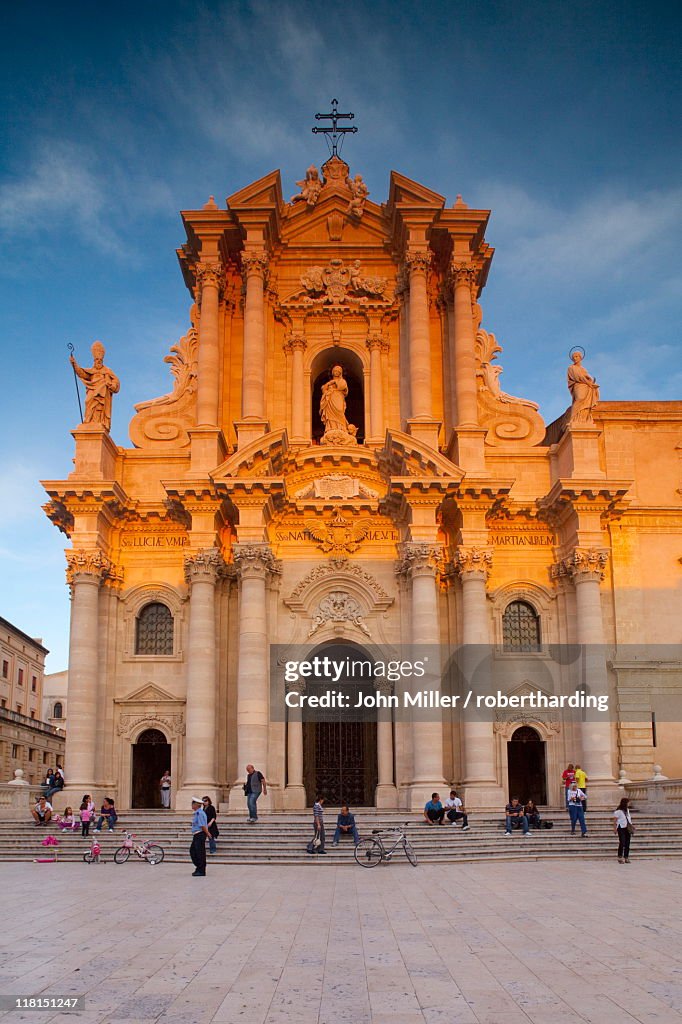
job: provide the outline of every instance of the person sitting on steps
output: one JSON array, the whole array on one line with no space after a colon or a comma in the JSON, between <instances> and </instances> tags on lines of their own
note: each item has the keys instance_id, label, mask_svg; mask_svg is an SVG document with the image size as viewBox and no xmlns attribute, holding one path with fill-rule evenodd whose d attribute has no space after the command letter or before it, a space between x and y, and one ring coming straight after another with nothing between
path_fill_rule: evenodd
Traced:
<instances>
[{"instance_id":1,"label":"person sitting on steps","mask_svg":"<svg viewBox=\"0 0 682 1024\"><path fill-rule=\"evenodd\" d=\"M430 800L425 805L423 815L424 819L428 824L432 825L437 823L441 825L444 824L445 810L441 801L438 793L434 791Z\"/></svg>"},{"instance_id":2,"label":"person sitting on steps","mask_svg":"<svg viewBox=\"0 0 682 1024\"><path fill-rule=\"evenodd\" d=\"M445 801L444 806L448 820L453 824L460 819L462 820L462 831L469 830L468 817L462 801L457 795L457 791L453 789L450 793L449 799Z\"/></svg>"},{"instance_id":3,"label":"person sitting on steps","mask_svg":"<svg viewBox=\"0 0 682 1024\"><path fill-rule=\"evenodd\" d=\"M360 839L353 814L351 814L347 805L342 805L341 812L337 817L337 823L332 844L333 848L339 845L339 841L342 835L352 834L355 846L359 843Z\"/></svg>"},{"instance_id":4,"label":"person sitting on steps","mask_svg":"<svg viewBox=\"0 0 682 1024\"><path fill-rule=\"evenodd\" d=\"M528 818L524 811L524 807L515 795L505 807L505 835L509 837L512 833L512 828L522 827L524 836L526 837L530 836Z\"/></svg>"}]
</instances>

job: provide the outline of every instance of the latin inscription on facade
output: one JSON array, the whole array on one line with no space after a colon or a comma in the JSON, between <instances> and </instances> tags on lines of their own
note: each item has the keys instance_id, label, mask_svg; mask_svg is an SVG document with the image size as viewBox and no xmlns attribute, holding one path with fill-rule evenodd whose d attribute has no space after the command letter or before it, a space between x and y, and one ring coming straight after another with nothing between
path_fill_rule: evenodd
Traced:
<instances>
[{"instance_id":1,"label":"latin inscription on facade","mask_svg":"<svg viewBox=\"0 0 682 1024\"><path fill-rule=\"evenodd\" d=\"M506 546L544 546L551 547L553 543L551 536L540 534L492 534L491 538L493 545Z\"/></svg>"},{"instance_id":2,"label":"latin inscription on facade","mask_svg":"<svg viewBox=\"0 0 682 1024\"><path fill-rule=\"evenodd\" d=\"M315 539L307 528L303 528L297 529L285 528L274 529L272 539L277 542L299 542L303 541L315 543ZM380 527L378 528L369 528L366 533L363 540L373 542L398 542L400 538L399 533L395 529Z\"/></svg>"},{"instance_id":3,"label":"latin inscription on facade","mask_svg":"<svg viewBox=\"0 0 682 1024\"><path fill-rule=\"evenodd\" d=\"M190 539L186 536L172 535L123 535L121 538L121 546L125 548L146 548L175 549L184 547L188 545Z\"/></svg>"}]
</instances>

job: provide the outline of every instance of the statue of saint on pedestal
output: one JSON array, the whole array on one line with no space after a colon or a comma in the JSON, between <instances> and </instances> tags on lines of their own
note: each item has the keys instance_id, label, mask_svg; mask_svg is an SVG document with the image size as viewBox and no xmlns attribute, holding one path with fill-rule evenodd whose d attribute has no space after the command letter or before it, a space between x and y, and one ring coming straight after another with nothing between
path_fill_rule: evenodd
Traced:
<instances>
[{"instance_id":1,"label":"statue of saint on pedestal","mask_svg":"<svg viewBox=\"0 0 682 1024\"><path fill-rule=\"evenodd\" d=\"M592 412L599 399L599 388L596 381L582 365L583 355L580 350L576 350L571 354L572 364L567 371L567 385L572 397L569 420L570 425L592 423Z\"/></svg>"},{"instance_id":2,"label":"statue of saint on pedestal","mask_svg":"<svg viewBox=\"0 0 682 1024\"><path fill-rule=\"evenodd\" d=\"M348 385L343 376L343 368L339 365L335 365L332 369L332 375L330 380L323 384L320 405L320 417L326 429L320 443L324 445L352 445L357 444L357 427L348 423L345 415L346 407L346 397L348 393Z\"/></svg>"},{"instance_id":3,"label":"statue of saint on pedestal","mask_svg":"<svg viewBox=\"0 0 682 1024\"><path fill-rule=\"evenodd\" d=\"M112 406L112 395L119 392L120 386L119 378L108 368L103 363L105 349L101 342L95 341L91 348L93 359L93 366L88 369L80 367L72 354L69 359L78 377L84 381L86 391L84 423L98 423L104 426L106 431L110 431Z\"/></svg>"}]
</instances>

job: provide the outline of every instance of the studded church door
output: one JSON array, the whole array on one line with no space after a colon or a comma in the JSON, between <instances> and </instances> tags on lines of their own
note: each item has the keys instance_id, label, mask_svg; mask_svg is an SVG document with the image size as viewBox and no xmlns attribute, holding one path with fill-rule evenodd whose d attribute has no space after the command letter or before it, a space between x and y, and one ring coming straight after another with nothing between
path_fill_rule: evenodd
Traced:
<instances>
[{"instance_id":1,"label":"studded church door","mask_svg":"<svg viewBox=\"0 0 682 1024\"><path fill-rule=\"evenodd\" d=\"M306 795L309 806L313 803L317 793L324 794L327 807L333 810L345 803L353 807L374 806L377 781L377 743L375 722L337 721L308 722L304 726L304 754Z\"/></svg>"}]
</instances>

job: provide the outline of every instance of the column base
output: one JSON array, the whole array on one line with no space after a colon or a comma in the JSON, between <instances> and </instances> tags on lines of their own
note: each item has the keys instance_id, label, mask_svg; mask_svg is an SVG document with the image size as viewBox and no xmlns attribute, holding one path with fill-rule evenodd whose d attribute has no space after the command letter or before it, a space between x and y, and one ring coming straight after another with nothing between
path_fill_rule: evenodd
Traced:
<instances>
[{"instance_id":1,"label":"column base","mask_svg":"<svg viewBox=\"0 0 682 1024\"><path fill-rule=\"evenodd\" d=\"M375 795L375 804L377 809L398 809L398 792L396 786L391 784L380 784L376 786Z\"/></svg>"},{"instance_id":2,"label":"column base","mask_svg":"<svg viewBox=\"0 0 682 1024\"><path fill-rule=\"evenodd\" d=\"M487 430L474 426L461 426L454 429L449 443L447 452L448 456L459 468L464 469L468 474L485 473L485 449L484 444Z\"/></svg>"},{"instance_id":3,"label":"column base","mask_svg":"<svg viewBox=\"0 0 682 1024\"><path fill-rule=\"evenodd\" d=\"M439 421L429 420L407 419L407 432L418 441L437 451L439 450L439 435L441 424Z\"/></svg>"},{"instance_id":4,"label":"column base","mask_svg":"<svg viewBox=\"0 0 682 1024\"><path fill-rule=\"evenodd\" d=\"M468 812L479 810L499 810L501 814L508 800L505 790L496 783L465 783L462 787L461 797Z\"/></svg>"},{"instance_id":5,"label":"column base","mask_svg":"<svg viewBox=\"0 0 682 1024\"><path fill-rule=\"evenodd\" d=\"M591 809L609 810L614 811L623 796L627 795L625 788L614 780L605 780L592 783L588 780L586 791L588 814Z\"/></svg>"},{"instance_id":6,"label":"column base","mask_svg":"<svg viewBox=\"0 0 682 1024\"><path fill-rule=\"evenodd\" d=\"M234 424L238 439L238 450L242 449L251 443L269 432L270 427L267 421L254 418L240 421L235 421Z\"/></svg>"},{"instance_id":7,"label":"column base","mask_svg":"<svg viewBox=\"0 0 682 1024\"><path fill-rule=\"evenodd\" d=\"M307 808L307 800L306 791L304 786L290 785L285 788L283 792L283 809L287 811L304 810Z\"/></svg>"},{"instance_id":8,"label":"column base","mask_svg":"<svg viewBox=\"0 0 682 1024\"><path fill-rule=\"evenodd\" d=\"M173 806L176 811L186 811L191 812L191 801L193 797L197 797L201 799L205 796L209 796L213 805L218 808L220 789L215 783L199 783L187 784L178 789L174 795Z\"/></svg>"},{"instance_id":9,"label":"column base","mask_svg":"<svg viewBox=\"0 0 682 1024\"><path fill-rule=\"evenodd\" d=\"M424 806L431 798L433 792L438 792L444 800L446 796L446 792L450 792L448 785L442 777L441 779L424 782L414 782L405 787L404 791L406 802L406 809L412 811L418 811L423 812Z\"/></svg>"}]
</instances>

